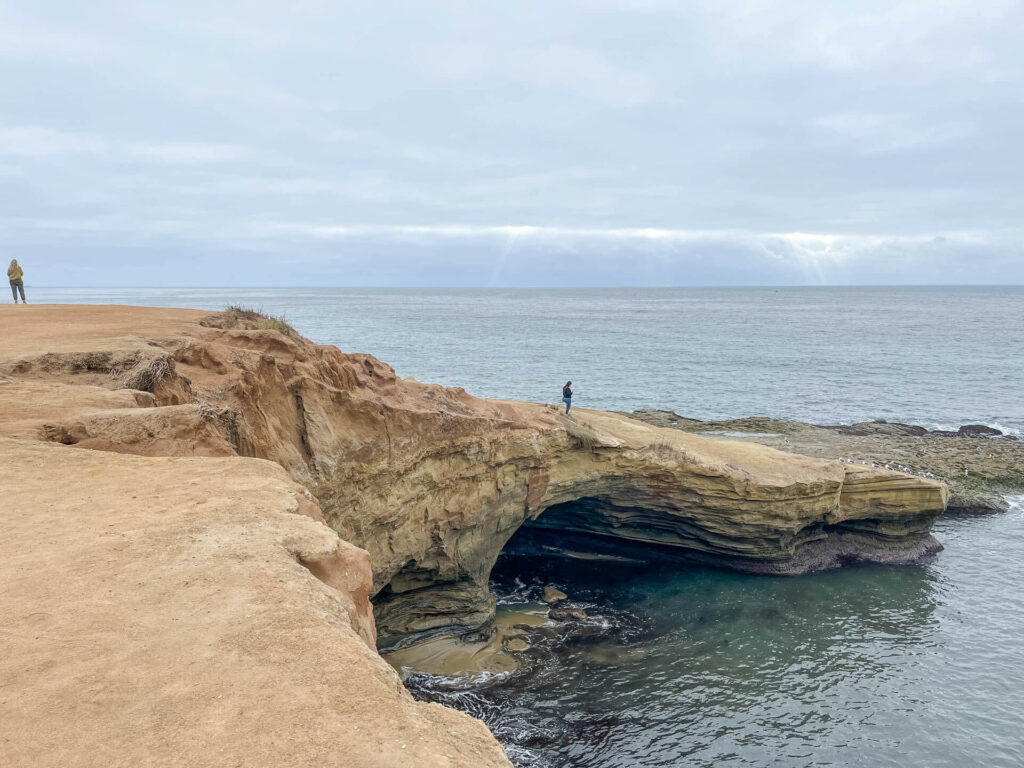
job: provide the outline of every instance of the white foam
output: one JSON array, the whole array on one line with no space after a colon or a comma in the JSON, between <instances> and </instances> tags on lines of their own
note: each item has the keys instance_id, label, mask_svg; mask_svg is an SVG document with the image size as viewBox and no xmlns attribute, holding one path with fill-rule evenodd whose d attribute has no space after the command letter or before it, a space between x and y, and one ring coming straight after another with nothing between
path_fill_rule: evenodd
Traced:
<instances>
[{"instance_id":1,"label":"white foam","mask_svg":"<svg viewBox=\"0 0 1024 768\"><path fill-rule=\"evenodd\" d=\"M1017 518L1024 517L1024 495L1005 495L1004 497L1010 506L1006 514Z\"/></svg>"},{"instance_id":2,"label":"white foam","mask_svg":"<svg viewBox=\"0 0 1024 768\"><path fill-rule=\"evenodd\" d=\"M978 420L978 421L954 423L932 422L924 422L920 425L931 431L940 431L957 432L961 427L968 423L979 424L1000 430L1003 434L1020 438L1024 436L1024 429L1018 426L1012 426L996 420Z\"/></svg>"}]
</instances>

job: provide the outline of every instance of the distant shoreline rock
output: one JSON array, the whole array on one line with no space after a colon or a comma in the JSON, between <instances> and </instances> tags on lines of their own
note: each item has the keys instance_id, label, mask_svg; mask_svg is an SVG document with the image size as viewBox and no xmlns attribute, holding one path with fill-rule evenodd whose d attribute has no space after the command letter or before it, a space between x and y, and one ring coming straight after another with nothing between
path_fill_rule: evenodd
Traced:
<instances>
[{"instance_id":1,"label":"distant shoreline rock","mask_svg":"<svg viewBox=\"0 0 1024 768\"><path fill-rule=\"evenodd\" d=\"M918 437L928 435L946 437L984 438L989 439L997 438L1012 441L1018 441L1017 437L1005 434L1001 430L982 424L969 424L961 426L957 431L943 430L930 430L920 426L882 420L877 420L869 422L862 422L849 425L819 425L824 429L832 430L844 435L863 436L875 435L894 436L911 436Z\"/></svg>"}]
</instances>

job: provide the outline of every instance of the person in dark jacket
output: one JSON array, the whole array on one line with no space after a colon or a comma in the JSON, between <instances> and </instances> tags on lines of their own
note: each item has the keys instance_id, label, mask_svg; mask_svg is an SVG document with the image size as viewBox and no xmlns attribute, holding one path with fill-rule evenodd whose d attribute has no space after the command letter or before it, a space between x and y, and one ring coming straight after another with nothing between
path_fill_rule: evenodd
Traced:
<instances>
[{"instance_id":1,"label":"person in dark jacket","mask_svg":"<svg viewBox=\"0 0 1024 768\"><path fill-rule=\"evenodd\" d=\"M562 399L566 407L565 413L568 414L571 407L571 401L573 393L571 387L572 383L571 381L567 381L562 390Z\"/></svg>"}]
</instances>

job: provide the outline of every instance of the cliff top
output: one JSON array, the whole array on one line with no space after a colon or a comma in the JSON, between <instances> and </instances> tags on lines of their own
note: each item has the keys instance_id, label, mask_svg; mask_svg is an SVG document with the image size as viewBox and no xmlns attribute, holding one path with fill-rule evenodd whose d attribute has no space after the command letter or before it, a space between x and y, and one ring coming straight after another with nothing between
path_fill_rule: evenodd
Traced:
<instances>
[{"instance_id":1,"label":"cliff top","mask_svg":"<svg viewBox=\"0 0 1024 768\"><path fill-rule=\"evenodd\" d=\"M7 406L0 415L0 435L29 438L37 435L57 414L66 420L140 406L172 403L151 403L125 389L123 357L133 363L163 346L170 347L192 339L202 343L206 360L192 365L190 360L177 360L192 381L212 390L219 387L218 366L205 363L232 356L235 347L253 347L238 335L226 337L224 324L214 319L215 313L198 310L102 305L0 305L0 322L6 331L0 338L0 382ZM607 446L644 449L656 444L668 454L677 450L710 467L739 467L779 483L808 482L823 473L842 475L839 465L741 442L727 443L643 423L615 413L576 408L567 419L552 405L475 398L462 390L397 378L391 368L365 355L350 355L371 373L368 391L383 403L403 410L431 412L447 409L457 418L508 424L510 428L539 430L566 429L583 440ZM277 358L315 357L316 345L298 336L265 345ZM122 446L127 452L154 453Z\"/></svg>"},{"instance_id":2,"label":"cliff top","mask_svg":"<svg viewBox=\"0 0 1024 768\"><path fill-rule=\"evenodd\" d=\"M0 512L4 533L0 540L0 619L5 643L0 659L0 710L5 736L0 742L0 763L12 766L181 765L492 766L508 764L482 724L441 706L414 702L369 644L367 617L360 618L350 595L317 579L304 564L326 563L335 573L319 572L336 586L344 584L364 603L370 580L366 553L339 540L326 526L298 513L316 506L279 466L255 459L143 458L0 438Z\"/></svg>"},{"instance_id":3,"label":"cliff top","mask_svg":"<svg viewBox=\"0 0 1024 768\"><path fill-rule=\"evenodd\" d=\"M6 305L0 305L0 325L4 330L0 337L0 357L21 356L33 353L87 351L95 348L97 341L102 339L113 340L129 337L148 338L163 338L183 333L210 312L196 310L104 305Z\"/></svg>"}]
</instances>

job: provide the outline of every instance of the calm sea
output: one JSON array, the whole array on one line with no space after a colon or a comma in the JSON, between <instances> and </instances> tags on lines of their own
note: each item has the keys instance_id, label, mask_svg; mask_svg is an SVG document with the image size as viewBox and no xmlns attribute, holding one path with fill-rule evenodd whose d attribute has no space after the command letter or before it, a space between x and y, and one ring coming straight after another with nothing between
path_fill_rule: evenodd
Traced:
<instances>
[{"instance_id":1,"label":"calm sea","mask_svg":"<svg viewBox=\"0 0 1024 768\"><path fill-rule=\"evenodd\" d=\"M452 289L33 289L30 299L41 302L120 303L221 309L230 304L248 305L285 316L304 336L348 350L371 353L393 366L400 375L461 387L478 396L555 402L560 398L561 385L571 378L579 406L607 409L666 408L694 418L725 418L758 415L788 417L822 424L884 418L943 428L976 421L1015 431L1024 430L1024 287L915 287L903 288Z\"/></svg>"},{"instance_id":2,"label":"calm sea","mask_svg":"<svg viewBox=\"0 0 1024 768\"><path fill-rule=\"evenodd\" d=\"M494 589L510 604L544 584L558 585L587 608L590 621L566 634L537 639L531 665L513 675L472 679L417 677L410 682L416 695L463 709L487 721L518 766L610 768L698 766L889 766L903 768L1024 766L1024 516L1024 497L1004 516L940 521L935 532L946 548L934 560L912 568L868 567L789 578L750 576L696 568L585 567L549 559L503 558L495 574ZM31 289L30 298L42 302L126 303L218 309L237 302L280 314L313 340L377 355L406 376L460 386L480 396L555 401L564 380L573 379L579 405L613 409L668 408L701 419L763 415L831 423L883 418L937 427L978 421L1017 431L1024 429L1024 288L803 288L795 289L437 290L311 289Z\"/></svg>"}]
</instances>

